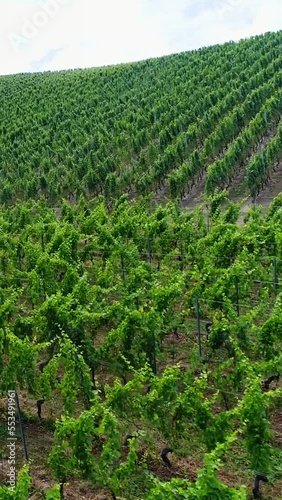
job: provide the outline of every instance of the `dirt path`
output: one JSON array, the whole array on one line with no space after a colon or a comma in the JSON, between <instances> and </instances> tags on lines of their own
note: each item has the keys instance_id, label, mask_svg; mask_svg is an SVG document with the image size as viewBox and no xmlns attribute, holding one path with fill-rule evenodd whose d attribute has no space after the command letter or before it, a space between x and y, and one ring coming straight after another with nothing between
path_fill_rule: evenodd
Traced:
<instances>
[{"instance_id":1,"label":"dirt path","mask_svg":"<svg viewBox=\"0 0 282 500\"><path fill-rule=\"evenodd\" d=\"M282 192L282 161L277 169L272 173L271 180L269 184L264 188L256 199L255 204L249 196L242 206L240 212L240 216L238 220L239 225L244 223L244 219L248 212L250 208L257 206L262 206L262 215L266 214L268 209L274 198ZM239 192L234 191L230 192L230 199L235 203L241 200L247 196L246 190L237 191Z\"/></svg>"},{"instance_id":2,"label":"dirt path","mask_svg":"<svg viewBox=\"0 0 282 500\"><path fill-rule=\"evenodd\" d=\"M185 194L185 195L181 201L180 206L181 204L181 208L185 208L191 210L195 209L197 207L204 202L205 192L205 188L206 174L205 172L202 178L191 190L189 194Z\"/></svg>"},{"instance_id":3,"label":"dirt path","mask_svg":"<svg viewBox=\"0 0 282 500\"><path fill-rule=\"evenodd\" d=\"M244 219L251 207L258 206L262 206L262 214L265 215L269 206L275 197L282 192L282 162L281 162L278 169L272 174L270 183L265 188L259 195L256 200L255 205L248 194L244 181L245 170L241 169L237 176L234 180L231 188L228 192L228 197L232 202L237 203L246 198L246 202L242 205L240 213L239 224L244 224ZM204 203L205 191L205 182L206 176L204 175L202 179L198 184L194 186L189 194L186 194L180 203L181 209L192 210ZM162 188L154 198L154 203L166 203L169 199L169 193L167 188Z\"/></svg>"},{"instance_id":4,"label":"dirt path","mask_svg":"<svg viewBox=\"0 0 282 500\"><path fill-rule=\"evenodd\" d=\"M265 214L270 204L276 196L282 192L282 161L281 161L278 168L272 173L270 182L265 188L259 195L256 199L256 205L261 205L263 208L263 214Z\"/></svg>"}]
</instances>

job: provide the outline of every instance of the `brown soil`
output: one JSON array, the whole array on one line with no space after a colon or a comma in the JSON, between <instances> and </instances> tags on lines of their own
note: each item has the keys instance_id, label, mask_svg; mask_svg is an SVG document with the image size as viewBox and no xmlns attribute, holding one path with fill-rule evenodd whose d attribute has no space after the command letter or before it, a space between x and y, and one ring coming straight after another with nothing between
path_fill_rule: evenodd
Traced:
<instances>
[{"instance_id":1,"label":"brown soil","mask_svg":"<svg viewBox=\"0 0 282 500\"><path fill-rule=\"evenodd\" d=\"M181 207L187 209L192 210L200 205L205 202L204 201L205 191L206 174L205 172L201 180L196 184L194 185L189 194L185 194L181 202Z\"/></svg>"},{"instance_id":2,"label":"brown soil","mask_svg":"<svg viewBox=\"0 0 282 500\"><path fill-rule=\"evenodd\" d=\"M280 162L279 166L272 174L270 183L266 186L264 190L260 193L256 199L255 205L262 206L263 210L262 213L265 214L269 206L275 197L282 192L282 162Z\"/></svg>"}]
</instances>

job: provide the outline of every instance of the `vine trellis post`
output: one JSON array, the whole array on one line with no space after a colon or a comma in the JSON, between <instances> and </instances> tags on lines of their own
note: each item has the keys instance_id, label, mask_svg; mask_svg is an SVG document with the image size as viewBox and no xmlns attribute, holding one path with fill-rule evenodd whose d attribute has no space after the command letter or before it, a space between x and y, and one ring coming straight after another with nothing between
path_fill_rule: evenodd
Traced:
<instances>
[{"instance_id":1,"label":"vine trellis post","mask_svg":"<svg viewBox=\"0 0 282 500\"><path fill-rule=\"evenodd\" d=\"M19 400L17 392L15 392L15 399L18 417L19 426L20 430L21 437L23 448L23 454L26 461L28 461L28 455L25 437L24 428L22 420L21 415Z\"/></svg>"}]
</instances>

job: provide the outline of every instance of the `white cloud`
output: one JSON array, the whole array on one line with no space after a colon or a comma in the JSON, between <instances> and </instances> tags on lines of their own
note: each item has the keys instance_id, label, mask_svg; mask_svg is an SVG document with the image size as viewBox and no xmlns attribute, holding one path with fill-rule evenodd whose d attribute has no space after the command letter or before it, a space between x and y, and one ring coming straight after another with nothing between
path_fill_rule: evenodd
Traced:
<instances>
[{"instance_id":1,"label":"white cloud","mask_svg":"<svg viewBox=\"0 0 282 500\"><path fill-rule=\"evenodd\" d=\"M76 0L8 0L0 0L0 73L4 74L28 71L52 70L112 64L136 60L182 51L231 40L235 40L268 31L275 31L281 29L282 7L280 0L173 0ZM25 44L23 40L15 37L30 36ZM50 9L45 16L43 7L48 5Z\"/></svg>"}]
</instances>

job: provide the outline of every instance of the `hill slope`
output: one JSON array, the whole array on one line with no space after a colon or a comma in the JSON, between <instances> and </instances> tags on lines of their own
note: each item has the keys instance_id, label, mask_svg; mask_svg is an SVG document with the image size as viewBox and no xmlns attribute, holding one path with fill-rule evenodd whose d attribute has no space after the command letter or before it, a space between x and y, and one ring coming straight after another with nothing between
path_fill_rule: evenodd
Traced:
<instances>
[{"instance_id":1,"label":"hill slope","mask_svg":"<svg viewBox=\"0 0 282 500\"><path fill-rule=\"evenodd\" d=\"M75 200L82 192L92 196L102 193L109 199L127 191L133 196L154 192L167 197L184 197L200 182L198 191L212 194L216 188L224 189L240 174L242 180L246 180L247 192L255 197L269 179L271 173L281 158L281 127L278 122L282 109L282 31L241 41L138 63L98 69L0 77L1 122L0 127L0 203L10 203L18 197L25 199L46 195L51 205L62 196ZM269 151L268 147L270 139L273 143Z\"/></svg>"},{"instance_id":2,"label":"hill slope","mask_svg":"<svg viewBox=\"0 0 282 500\"><path fill-rule=\"evenodd\" d=\"M281 176L281 33L136 64L101 69L0 78L1 117L0 124L0 436L0 500L17 496L17 500L194 500L199 499L248 500L254 487L256 496L269 500L281 498L282 484L282 241L281 233L282 193L274 200L263 218L258 207L249 208L244 224L240 224L240 203L229 202L221 189L229 185L230 195L237 202L247 193L255 200ZM24 469L16 393L21 408L29 465ZM12 452L16 455L17 494L9 491ZM207 194L213 194L205 205L192 210L181 210L179 206L196 207ZM256 477L269 480L258 487Z\"/></svg>"}]
</instances>

